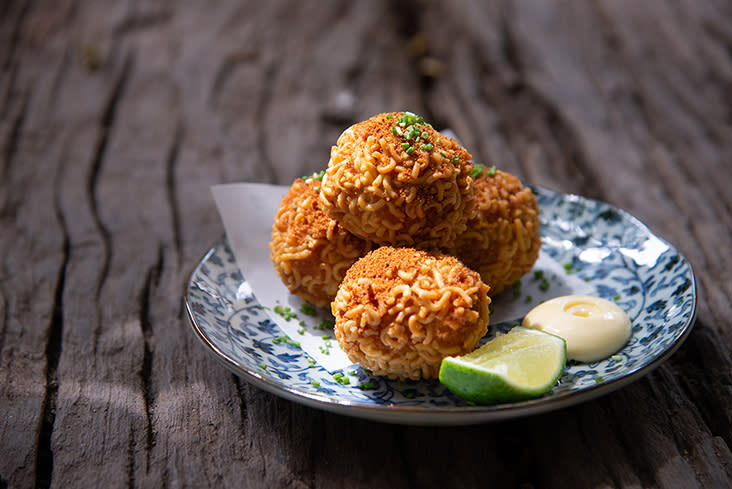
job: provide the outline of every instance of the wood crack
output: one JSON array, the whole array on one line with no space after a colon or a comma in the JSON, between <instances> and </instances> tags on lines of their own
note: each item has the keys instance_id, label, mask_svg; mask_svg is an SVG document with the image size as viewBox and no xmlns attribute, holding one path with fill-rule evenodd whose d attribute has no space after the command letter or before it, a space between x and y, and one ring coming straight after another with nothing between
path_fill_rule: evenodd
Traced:
<instances>
[{"instance_id":1,"label":"wood crack","mask_svg":"<svg viewBox=\"0 0 732 489\"><path fill-rule=\"evenodd\" d=\"M183 123L179 120L176 126L173 138L166 162L166 172L165 176L167 201L170 208L172 225L173 239L173 243L177 257L177 265L180 267L182 263L182 242L180 209L175 178L175 172L178 161L180 149L184 135Z\"/></svg>"},{"instance_id":2,"label":"wood crack","mask_svg":"<svg viewBox=\"0 0 732 489\"><path fill-rule=\"evenodd\" d=\"M62 341L64 325L63 298L66 275L70 254L70 243L65 221L56 202L57 215L63 232L63 253L61 267L57 278L52 313L52 317L45 349L46 364L45 375L46 386L42 404L41 427L38 437L34 488L39 489L46 489L50 488L53 472L54 458L52 446L52 437L56 415L55 411L57 402L58 388L57 370L62 350Z\"/></svg>"},{"instance_id":3,"label":"wood crack","mask_svg":"<svg viewBox=\"0 0 732 489\"><path fill-rule=\"evenodd\" d=\"M146 463L146 472L149 472L151 452L155 442L152 423L154 396L152 382L152 373L154 350L153 344L154 336L151 318L151 297L153 293L153 287L158 286L164 263L163 247L159 245L157 261L148 271L141 294L140 323L143 339L143 358L139 374L141 382L145 415L145 441Z\"/></svg>"},{"instance_id":4,"label":"wood crack","mask_svg":"<svg viewBox=\"0 0 732 489\"><path fill-rule=\"evenodd\" d=\"M134 489L136 485L135 480L135 443L134 430L131 425L128 434L127 457L127 489Z\"/></svg>"},{"instance_id":5,"label":"wood crack","mask_svg":"<svg viewBox=\"0 0 732 489\"><path fill-rule=\"evenodd\" d=\"M105 158L109 135L112 132L117 113L117 108L132 69L132 56L128 55L124 63L122 70L115 83L100 120L100 132L96 144L91 170L87 184L87 193L89 197L91 212L96 225L101 235L104 252L103 262L100 268L99 279L95 294L95 299L98 304L102 289L108 275L111 261L111 239L110 234L103 222L99 213L95 191ZM100 329L98 325L94 332L93 345L93 351L96 356Z\"/></svg>"},{"instance_id":6,"label":"wood crack","mask_svg":"<svg viewBox=\"0 0 732 489\"><path fill-rule=\"evenodd\" d=\"M4 138L2 150L2 161L0 161L0 177L5 178L6 173L9 169L12 161L17 151L20 132L24 122L28 101L28 96L24 94L21 98L20 102L15 109L15 113L11 116L12 120L11 126L8 132L8 136ZM0 214L3 214L4 205L4 201L0 199Z\"/></svg>"},{"instance_id":7,"label":"wood crack","mask_svg":"<svg viewBox=\"0 0 732 489\"><path fill-rule=\"evenodd\" d=\"M271 157L267 149L269 139L265 124L260 123L256 125L258 134L256 139L258 150L261 156L262 161L260 167L266 169L268 183L275 183L277 179ZM276 74L275 64L266 67L263 92L259 98L259 102L255 110L255 120L264 121L267 110L272 99L274 81Z\"/></svg>"},{"instance_id":8,"label":"wood crack","mask_svg":"<svg viewBox=\"0 0 732 489\"><path fill-rule=\"evenodd\" d=\"M15 19L11 22L8 23L12 25L12 29L7 46L7 54L5 58L2 62L2 72L8 72L16 57L17 47L20 43L20 34L23 28L25 19L30 9L30 1L25 1L19 9ZM4 18L8 12L3 12L3 16ZM7 10L11 9L9 6Z\"/></svg>"},{"instance_id":9,"label":"wood crack","mask_svg":"<svg viewBox=\"0 0 732 489\"><path fill-rule=\"evenodd\" d=\"M249 439L247 435L248 412L248 408L242 384L242 380L238 377L232 373L232 376L239 400L240 404L239 408L240 412L240 421L239 425L241 433L244 439ZM251 439L250 441L250 448L251 446Z\"/></svg>"}]
</instances>

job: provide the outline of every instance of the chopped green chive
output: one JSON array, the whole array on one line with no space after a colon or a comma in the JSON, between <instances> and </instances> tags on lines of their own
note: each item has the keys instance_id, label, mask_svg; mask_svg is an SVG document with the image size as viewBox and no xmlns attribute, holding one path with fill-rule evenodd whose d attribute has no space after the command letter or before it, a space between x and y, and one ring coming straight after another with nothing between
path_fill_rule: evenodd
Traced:
<instances>
[{"instance_id":1,"label":"chopped green chive","mask_svg":"<svg viewBox=\"0 0 732 489\"><path fill-rule=\"evenodd\" d=\"M300 308L300 312L307 315L311 316L315 316L317 312L315 308L312 304L305 302L301 304Z\"/></svg>"},{"instance_id":2,"label":"chopped green chive","mask_svg":"<svg viewBox=\"0 0 732 489\"><path fill-rule=\"evenodd\" d=\"M305 335L304 334L306 330L305 328L301 328L297 330L297 333L301 335Z\"/></svg>"},{"instance_id":3,"label":"chopped green chive","mask_svg":"<svg viewBox=\"0 0 732 489\"><path fill-rule=\"evenodd\" d=\"M457 162L455 163L459 162L459 155L455 155L453 159L453 162Z\"/></svg>"},{"instance_id":4,"label":"chopped green chive","mask_svg":"<svg viewBox=\"0 0 732 489\"><path fill-rule=\"evenodd\" d=\"M602 376L598 376L594 378L594 380L596 383L600 383L604 381L604 378Z\"/></svg>"},{"instance_id":5,"label":"chopped green chive","mask_svg":"<svg viewBox=\"0 0 732 489\"><path fill-rule=\"evenodd\" d=\"M471 177L475 178L474 179L479 177L484 170L486 169L485 165L479 164L481 163L476 163L470 173Z\"/></svg>"},{"instance_id":6,"label":"chopped green chive","mask_svg":"<svg viewBox=\"0 0 732 489\"><path fill-rule=\"evenodd\" d=\"M544 278L545 279L542 279L539 285L539 289L544 292L546 292L550 287L550 282Z\"/></svg>"},{"instance_id":7,"label":"chopped green chive","mask_svg":"<svg viewBox=\"0 0 732 489\"><path fill-rule=\"evenodd\" d=\"M440 151L439 153L442 157L447 159L448 157L444 152Z\"/></svg>"},{"instance_id":8,"label":"chopped green chive","mask_svg":"<svg viewBox=\"0 0 732 489\"><path fill-rule=\"evenodd\" d=\"M414 151L414 147L410 146L410 147L406 149L406 153L409 154L413 153Z\"/></svg>"},{"instance_id":9,"label":"chopped green chive","mask_svg":"<svg viewBox=\"0 0 732 489\"><path fill-rule=\"evenodd\" d=\"M616 362L619 362L624 358L620 355L613 355L612 354L611 359Z\"/></svg>"},{"instance_id":10,"label":"chopped green chive","mask_svg":"<svg viewBox=\"0 0 732 489\"><path fill-rule=\"evenodd\" d=\"M401 144L402 149L406 149L412 146L408 143L406 142Z\"/></svg>"},{"instance_id":11,"label":"chopped green chive","mask_svg":"<svg viewBox=\"0 0 732 489\"><path fill-rule=\"evenodd\" d=\"M433 149L433 145L429 143L427 144L422 144L420 147L420 149L429 151Z\"/></svg>"},{"instance_id":12,"label":"chopped green chive","mask_svg":"<svg viewBox=\"0 0 732 489\"><path fill-rule=\"evenodd\" d=\"M358 386L359 389L364 390L370 390L375 389L375 385L373 383L367 382L368 383L363 383Z\"/></svg>"},{"instance_id":13,"label":"chopped green chive","mask_svg":"<svg viewBox=\"0 0 732 489\"><path fill-rule=\"evenodd\" d=\"M315 387L320 387L320 382L313 380L309 383Z\"/></svg>"},{"instance_id":14,"label":"chopped green chive","mask_svg":"<svg viewBox=\"0 0 732 489\"><path fill-rule=\"evenodd\" d=\"M571 274L573 269L573 267L572 263L565 263L563 266L567 274Z\"/></svg>"},{"instance_id":15,"label":"chopped green chive","mask_svg":"<svg viewBox=\"0 0 732 489\"><path fill-rule=\"evenodd\" d=\"M314 329L322 331L327 330L331 330L335 327L333 321L323 318L315 327L314 325Z\"/></svg>"},{"instance_id":16,"label":"chopped green chive","mask_svg":"<svg viewBox=\"0 0 732 489\"><path fill-rule=\"evenodd\" d=\"M312 358L308 358L308 363L310 368L314 368L316 366L314 360Z\"/></svg>"},{"instance_id":17,"label":"chopped green chive","mask_svg":"<svg viewBox=\"0 0 732 489\"><path fill-rule=\"evenodd\" d=\"M258 365L262 370L266 370L267 369L267 365L263 363L261 363Z\"/></svg>"},{"instance_id":18,"label":"chopped green chive","mask_svg":"<svg viewBox=\"0 0 732 489\"><path fill-rule=\"evenodd\" d=\"M393 114L388 114L384 117L387 119L391 119L393 118Z\"/></svg>"},{"instance_id":19,"label":"chopped green chive","mask_svg":"<svg viewBox=\"0 0 732 489\"><path fill-rule=\"evenodd\" d=\"M323 178L326 170L322 170L318 172L314 172L312 175L301 177L301 179L307 183L313 180L320 181L322 181Z\"/></svg>"},{"instance_id":20,"label":"chopped green chive","mask_svg":"<svg viewBox=\"0 0 732 489\"><path fill-rule=\"evenodd\" d=\"M617 294L613 296L613 300L617 301L621 299L621 295Z\"/></svg>"},{"instance_id":21,"label":"chopped green chive","mask_svg":"<svg viewBox=\"0 0 732 489\"><path fill-rule=\"evenodd\" d=\"M495 164L488 169L488 170L486 174L490 177L495 177L496 173L497 170Z\"/></svg>"},{"instance_id":22,"label":"chopped green chive","mask_svg":"<svg viewBox=\"0 0 732 489\"><path fill-rule=\"evenodd\" d=\"M346 385L350 384L350 379L346 376L339 372L337 372L337 373L333 375L334 380L338 383L342 385Z\"/></svg>"},{"instance_id":23,"label":"chopped green chive","mask_svg":"<svg viewBox=\"0 0 732 489\"><path fill-rule=\"evenodd\" d=\"M289 320L297 317L295 313L291 310L291 308L287 306L283 307L279 305L278 305L273 308L274 312L278 314L284 318L285 320L289 321Z\"/></svg>"},{"instance_id":24,"label":"chopped green chive","mask_svg":"<svg viewBox=\"0 0 732 489\"><path fill-rule=\"evenodd\" d=\"M535 280L540 280L540 279L544 278L544 271L542 270L536 270L535 272L534 270L533 276Z\"/></svg>"}]
</instances>

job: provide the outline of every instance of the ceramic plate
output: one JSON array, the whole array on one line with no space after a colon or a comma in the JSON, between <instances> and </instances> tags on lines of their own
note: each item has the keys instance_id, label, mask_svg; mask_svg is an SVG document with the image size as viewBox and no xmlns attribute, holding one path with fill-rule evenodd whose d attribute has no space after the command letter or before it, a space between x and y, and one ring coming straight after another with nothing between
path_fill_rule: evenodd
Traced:
<instances>
[{"instance_id":1,"label":"ceramic plate","mask_svg":"<svg viewBox=\"0 0 732 489\"><path fill-rule=\"evenodd\" d=\"M259 304L246 279L246 270L240 271L226 238L219 239L190 274L185 300L193 331L206 348L231 371L257 386L290 400L336 413L385 422L421 425L457 425L501 420L553 410L588 400L622 387L648 373L671 355L691 331L696 311L696 284L690 264L678 251L629 214L606 204L575 195L568 195L533 186L541 213L542 254L561 265L561 273L587 284L596 295L617 302L628 314L632 323L632 336L625 347L610 358L594 363L575 363L568 365L559 383L544 397L523 402L482 406L472 405L452 394L437 381L393 381L373 376L356 366L329 373L301 349L296 340L285 336L272 319L273 312ZM565 277L536 270L522 278L523 288L515 288L494 298L494 307L508 301L524 301L528 306L536 299L525 292L538 283L546 282L557 296ZM487 339L521 321L521 316L512 320L490 325Z\"/></svg>"}]
</instances>

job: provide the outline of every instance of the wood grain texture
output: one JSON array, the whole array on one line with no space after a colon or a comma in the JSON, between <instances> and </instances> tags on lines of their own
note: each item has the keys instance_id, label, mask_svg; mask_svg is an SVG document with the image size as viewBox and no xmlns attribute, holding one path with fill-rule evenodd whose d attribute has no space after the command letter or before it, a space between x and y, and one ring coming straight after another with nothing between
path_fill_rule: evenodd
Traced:
<instances>
[{"instance_id":1,"label":"wood grain texture","mask_svg":"<svg viewBox=\"0 0 732 489\"><path fill-rule=\"evenodd\" d=\"M148 2L11 0L0 5L0 473L0 488L113 487L443 488L452 487L723 488L732 484L732 159L732 5L720 0L550 2L519 0L307 2L290 1ZM378 424L313 410L267 394L228 373L199 346L184 317L182 295L188 273L222 231L208 187L221 182L257 181L283 184L326 167L331 145L343 129L380 111L404 109L417 111L438 127L451 127L479 162L498 165L530 183L603 200L630 211L685 254L695 269L699 298L696 327L681 349L650 375L619 391L572 408L514 421L449 429Z\"/></svg>"}]
</instances>

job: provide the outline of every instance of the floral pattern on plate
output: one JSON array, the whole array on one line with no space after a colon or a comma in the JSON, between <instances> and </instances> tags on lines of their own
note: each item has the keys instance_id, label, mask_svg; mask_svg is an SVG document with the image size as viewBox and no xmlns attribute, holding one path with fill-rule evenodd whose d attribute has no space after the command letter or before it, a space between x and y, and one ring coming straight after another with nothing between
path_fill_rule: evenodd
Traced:
<instances>
[{"instance_id":1,"label":"floral pattern on plate","mask_svg":"<svg viewBox=\"0 0 732 489\"><path fill-rule=\"evenodd\" d=\"M429 425L458 425L499 420L557 409L593 398L616 389L649 372L674 352L692 329L696 308L696 289L694 276L688 261L669 244L656 236L642 223L627 213L604 203L578 196L562 194L540 187L533 187L541 212L542 252L561 264L567 274L574 274L594 287L596 295L617 302L628 314L633 325L630 341L617 354L598 362L569 364L558 384L542 398L517 403L475 406L455 396L437 381L394 381L374 376L357 366L330 373L317 364L300 348L296 338L287 338L269 316L270 312L260 305L239 268L225 238L220 239L206 254L191 273L185 296L188 313L194 332L208 350L230 370L266 390L291 400L332 412L386 422ZM484 341L509 329L522 318L491 325ZM550 284L562 277L546 276L539 270L523 279L527 282L540 280ZM515 289L512 294L502 293L494 301L519 300Z\"/></svg>"}]
</instances>

